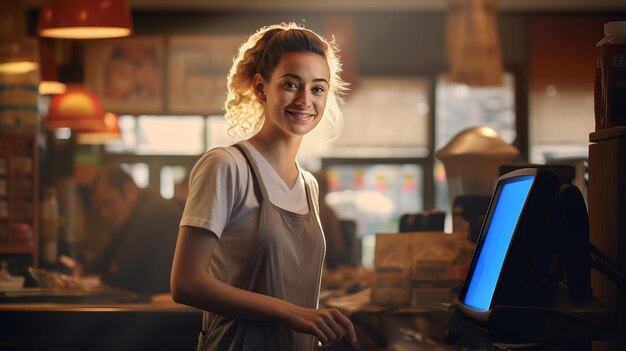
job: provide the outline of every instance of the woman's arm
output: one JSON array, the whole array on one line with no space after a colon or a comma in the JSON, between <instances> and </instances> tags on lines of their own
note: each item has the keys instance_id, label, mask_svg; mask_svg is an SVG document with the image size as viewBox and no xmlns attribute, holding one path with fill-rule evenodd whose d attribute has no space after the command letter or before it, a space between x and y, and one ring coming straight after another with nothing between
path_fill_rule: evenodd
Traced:
<instances>
[{"instance_id":1,"label":"woman's arm","mask_svg":"<svg viewBox=\"0 0 626 351\"><path fill-rule=\"evenodd\" d=\"M201 228L186 226L180 226L171 275L171 290L174 301L212 312L237 318L273 321L284 323L294 330L313 335L323 344L332 343L344 337L352 343L356 343L356 335L352 324L349 319L336 309L310 309L297 306L283 300L233 287L214 278L208 272L208 267L218 241L217 235Z\"/></svg>"}]
</instances>

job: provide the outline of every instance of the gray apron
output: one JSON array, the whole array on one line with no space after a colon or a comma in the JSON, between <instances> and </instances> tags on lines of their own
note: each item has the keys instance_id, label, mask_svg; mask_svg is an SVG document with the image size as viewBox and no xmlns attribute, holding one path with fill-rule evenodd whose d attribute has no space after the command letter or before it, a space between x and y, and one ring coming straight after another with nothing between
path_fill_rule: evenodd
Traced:
<instances>
[{"instance_id":1,"label":"gray apron","mask_svg":"<svg viewBox=\"0 0 626 351\"><path fill-rule=\"evenodd\" d=\"M247 264L239 278L233 285L242 289L275 297L306 308L316 308L318 301L322 266L325 249L323 234L315 212L310 190L305 181L306 193L309 210L308 214L297 214L278 207L271 203L257 165L254 159L245 147L235 144L245 157L251 169L260 206L260 222L258 236ZM235 351L309 351L316 349L316 339L311 335L296 332L281 323L237 319L204 311L203 316L203 328L199 339L198 350Z\"/></svg>"}]
</instances>

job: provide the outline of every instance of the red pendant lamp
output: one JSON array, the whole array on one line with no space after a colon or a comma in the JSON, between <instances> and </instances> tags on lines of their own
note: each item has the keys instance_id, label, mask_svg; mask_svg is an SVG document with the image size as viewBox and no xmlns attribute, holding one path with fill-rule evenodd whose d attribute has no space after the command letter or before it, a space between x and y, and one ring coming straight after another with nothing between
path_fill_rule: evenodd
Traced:
<instances>
[{"instance_id":1,"label":"red pendant lamp","mask_svg":"<svg viewBox=\"0 0 626 351\"><path fill-rule=\"evenodd\" d=\"M104 109L99 99L90 91L82 87L69 85L65 93L54 96L51 101L47 117L44 121L44 129L53 130L61 128L68 128L78 132L91 131L99 131L104 129Z\"/></svg>"},{"instance_id":2,"label":"red pendant lamp","mask_svg":"<svg viewBox=\"0 0 626 351\"><path fill-rule=\"evenodd\" d=\"M132 31L131 12L125 0L55 0L51 3L42 7L39 18L38 36L68 39L87 39L112 38L129 36Z\"/></svg>"}]
</instances>

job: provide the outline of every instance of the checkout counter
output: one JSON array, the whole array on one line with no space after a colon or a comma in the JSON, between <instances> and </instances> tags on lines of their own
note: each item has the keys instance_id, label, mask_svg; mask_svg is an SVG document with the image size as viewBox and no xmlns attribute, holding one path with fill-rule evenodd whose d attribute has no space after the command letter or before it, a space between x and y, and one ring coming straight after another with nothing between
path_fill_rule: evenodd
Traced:
<instances>
[{"instance_id":1,"label":"checkout counter","mask_svg":"<svg viewBox=\"0 0 626 351\"><path fill-rule=\"evenodd\" d=\"M0 293L0 350L171 350L195 350L198 332L201 323L201 311L169 301L154 302L126 291L103 287L78 290L68 290L29 288L13 293Z\"/></svg>"},{"instance_id":2,"label":"checkout counter","mask_svg":"<svg viewBox=\"0 0 626 351\"><path fill-rule=\"evenodd\" d=\"M90 302L82 296L82 302L20 302L0 303L0 350L195 350L199 328L201 324L201 314L198 310L178 304L140 301L105 301ZM462 319L452 304L435 304L418 308L390 308L374 306L370 303L370 289L365 289L355 294L326 300L328 306L337 307L349 316L357 329L358 341L355 349L361 351L377 351L398 350L411 351L434 350L554 350L587 351L599 343L583 337L591 330L576 323L540 327L546 331L558 327L561 333L572 333L579 338L568 337L558 340L547 338L520 341L500 340L488 331ZM320 348L320 350L333 351L346 350L337 345ZM618 345L615 341L607 340L602 345ZM511 328L522 328L522 324L510 323Z\"/></svg>"}]
</instances>

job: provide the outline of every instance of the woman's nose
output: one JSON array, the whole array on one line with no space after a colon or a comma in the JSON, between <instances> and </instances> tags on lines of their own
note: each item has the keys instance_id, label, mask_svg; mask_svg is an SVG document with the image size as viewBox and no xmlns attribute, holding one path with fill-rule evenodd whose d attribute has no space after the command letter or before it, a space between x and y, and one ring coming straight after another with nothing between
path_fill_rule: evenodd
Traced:
<instances>
[{"instance_id":1,"label":"woman's nose","mask_svg":"<svg viewBox=\"0 0 626 351\"><path fill-rule=\"evenodd\" d=\"M309 92L305 91L301 91L298 95L295 101L295 102L297 106L306 108L310 107L311 103L311 97Z\"/></svg>"}]
</instances>

